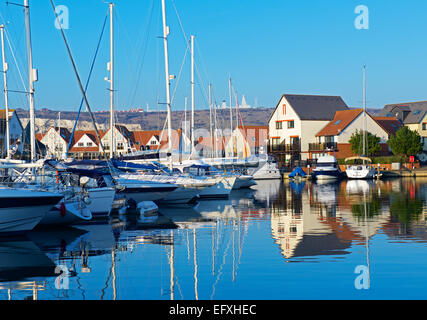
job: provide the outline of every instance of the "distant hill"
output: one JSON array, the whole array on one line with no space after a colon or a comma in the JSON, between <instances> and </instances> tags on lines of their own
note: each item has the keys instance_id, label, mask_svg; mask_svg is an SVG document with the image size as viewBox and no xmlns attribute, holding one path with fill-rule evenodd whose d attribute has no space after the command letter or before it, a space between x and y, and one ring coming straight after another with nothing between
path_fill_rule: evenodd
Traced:
<instances>
[{"instance_id":1,"label":"distant hill","mask_svg":"<svg viewBox=\"0 0 427 320\"><path fill-rule=\"evenodd\" d=\"M164 128L167 112L121 112L116 112L116 122L120 124L128 125L130 130L160 130ZM260 108L256 109L244 109L240 110L240 116L245 126L267 126L270 117L274 109ZM58 111L46 109L36 110L36 132L45 132L50 126L57 125L58 117ZM204 128L209 129L209 110L200 110L195 112L195 124L196 128ZM219 128L230 128L230 114L229 110L217 110L217 123ZM78 112L71 112L61 111L61 126L72 129ZM94 115L96 122L100 129L104 129L109 127L109 112L96 112ZM82 130L93 128L88 111L80 114L78 127ZM174 111L172 114L172 128L176 129L181 128L181 124L185 120L183 111ZM18 115L25 126L28 121L29 115L29 111L21 109L17 109ZM236 125L236 113L233 111L233 121ZM190 111L187 114L187 121L190 121Z\"/></svg>"}]
</instances>

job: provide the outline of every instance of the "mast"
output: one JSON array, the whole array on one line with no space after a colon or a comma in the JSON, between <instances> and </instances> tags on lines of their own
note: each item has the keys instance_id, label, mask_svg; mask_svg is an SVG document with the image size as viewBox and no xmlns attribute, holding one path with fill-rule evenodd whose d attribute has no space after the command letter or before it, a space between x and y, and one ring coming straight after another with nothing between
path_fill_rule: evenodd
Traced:
<instances>
[{"instance_id":1,"label":"mast","mask_svg":"<svg viewBox=\"0 0 427 320\"><path fill-rule=\"evenodd\" d=\"M211 147L211 158L214 158L214 139L213 132L212 113L212 84L209 84L209 111L210 119L209 123L210 127Z\"/></svg>"},{"instance_id":2,"label":"mast","mask_svg":"<svg viewBox=\"0 0 427 320\"><path fill-rule=\"evenodd\" d=\"M363 115L364 113L363 120L363 156L366 156L366 139L367 135L366 132L367 128L366 127L366 65L364 65L363 68Z\"/></svg>"},{"instance_id":3,"label":"mast","mask_svg":"<svg viewBox=\"0 0 427 320\"><path fill-rule=\"evenodd\" d=\"M187 123L187 105L188 99L189 98L185 97L184 118L184 132L186 137L188 137L188 133L187 130L188 132ZM184 147L185 149L185 154L187 151L187 146L185 143Z\"/></svg>"},{"instance_id":4,"label":"mast","mask_svg":"<svg viewBox=\"0 0 427 320\"><path fill-rule=\"evenodd\" d=\"M192 106L191 104L192 111L191 118L191 145L192 143L191 153L193 153L195 141L194 122L195 102L195 87L194 66L194 35L192 35L191 38L191 101Z\"/></svg>"},{"instance_id":5,"label":"mast","mask_svg":"<svg viewBox=\"0 0 427 320\"><path fill-rule=\"evenodd\" d=\"M107 65L107 68L110 73L110 78L107 80L110 84L110 130L110 159L114 159L115 151L114 128L115 127L114 120L114 18L113 11L114 7L114 3L109 3L110 15L110 61Z\"/></svg>"},{"instance_id":6,"label":"mast","mask_svg":"<svg viewBox=\"0 0 427 320\"><path fill-rule=\"evenodd\" d=\"M233 130L233 119L232 102L232 84L231 77L229 77L229 91L230 109L230 130L231 130L230 134L230 138L232 141L232 157L234 157L234 147Z\"/></svg>"},{"instance_id":7,"label":"mast","mask_svg":"<svg viewBox=\"0 0 427 320\"><path fill-rule=\"evenodd\" d=\"M165 67L166 97L167 111L168 133L168 138L169 142L168 153L170 154L169 158L169 166L172 171L172 146L171 113L171 102L170 87L170 83L171 77L169 73L168 47L168 41L167 39L170 33L170 29L167 25L166 18L166 9L165 0L162 0L162 5L163 27L164 50L165 62Z\"/></svg>"},{"instance_id":8,"label":"mast","mask_svg":"<svg viewBox=\"0 0 427 320\"><path fill-rule=\"evenodd\" d=\"M29 4L29 0L24 0L25 22L26 27L27 43L27 57L28 63L29 85L29 90L28 95L29 99L30 119L30 135L31 157L31 162L35 162L36 158L35 131L35 125L34 88L34 84L37 80L37 70L33 68L32 47L31 32L30 19Z\"/></svg>"},{"instance_id":9,"label":"mast","mask_svg":"<svg viewBox=\"0 0 427 320\"><path fill-rule=\"evenodd\" d=\"M9 116L8 91L7 78L8 65L6 61L5 50L4 35L5 27L2 23L0 26L1 39L2 53L3 68L4 86L5 108L6 133L6 145L7 157L9 160L10 156L10 137Z\"/></svg>"}]
</instances>

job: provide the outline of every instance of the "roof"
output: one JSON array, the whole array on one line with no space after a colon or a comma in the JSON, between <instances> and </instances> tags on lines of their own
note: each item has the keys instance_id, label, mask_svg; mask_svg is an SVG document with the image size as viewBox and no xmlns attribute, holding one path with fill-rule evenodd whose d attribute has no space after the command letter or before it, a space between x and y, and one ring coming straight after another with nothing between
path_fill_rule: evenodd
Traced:
<instances>
[{"instance_id":1,"label":"roof","mask_svg":"<svg viewBox=\"0 0 427 320\"><path fill-rule=\"evenodd\" d=\"M398 130L403 126L402 122L400 121L394 117L373 117L374 120L390 135L395 135Z\"/></svg>"},{"instance_id":2,"label":"roof","mask_svg":"<svg viewBox=\"0 0 427 320\"><path fill-rule=\"evenodd\" d=\"M347 105L340 96L335 96L306 95L284 94L281 98L285 97L288 102L295 111L301 120L326 120L330 121L334 116L336 111L345 110L349 109ZM279 106L280 102L276 108Z\"/></svg>"},{"instance_id":3,"label":"roof","mask_svg":"<svg viewBox=\"0 0 427 320\"><path fill-rule=\"evenodd\" d=\"M338 135L352 122L363 112L363 109L349 109L351 110L337 111L333 119L333 120L328 123L323 129L316 134L316 137L323 136L334 136Z\"/></svg>"},{"instance_id":4,"label":"roof","mask_svg":"<svg viewBox=\"0 0 427 320\"><path fill-rule=\"evenodd\" d=\"M406 124L416 124L420 123L425 116L427 112L427 101L418 101L420 102L415 102L392 104L386 105L383 110L379 114L379 116L388 117L396 117L402 121Z\"/></svg>"}]
</instances>

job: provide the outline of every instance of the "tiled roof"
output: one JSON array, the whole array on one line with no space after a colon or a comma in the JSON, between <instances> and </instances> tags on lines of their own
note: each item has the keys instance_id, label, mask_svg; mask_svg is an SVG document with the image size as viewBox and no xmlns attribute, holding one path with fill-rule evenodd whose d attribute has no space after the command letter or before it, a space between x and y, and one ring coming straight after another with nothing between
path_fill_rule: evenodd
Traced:
<instances>
[{"instance_id":1,"label":"tiled roof","mask_svg":"<svg viewBox=\"0 0 427 320\"><path fill-rule=\"evenodd\" d=\"M415 102L394 104L390 104L385 106L383 110L379 114L379 116L397 117L406 124L417 124L421 122L427 112L427 101L418 101L420 102Z\"/></svg>"},{"instance_id":2,"label":"tiled roof","mask_svg":"<svg viewBox=\"0 0 427 320\"><path fill-rule=\"evenodd\" d=\"M332 121L327 124L321 131L316 134L316 137L323 136L336 136L341 132L353 121L363 112L363 109L352 109L348 110L342 111L337 111Z\"/></svg>"},{"instance_id":3,"label":"tiled roof","mask_svg":"<svg viewBox=\"0 0 427 320\"><path fill-rule=\"evenodd\" d=\"M374 120L390 135L395 135L396 132L403 126L402 122L397 119L393 117L373 117Z\"/></svg>"},{"instance_id":4,"label":"tiled roof","mask_svg":"<svg viewBox=\"0 0 427 320\"><path fill-rule=\"evenodd\" d=\"M298 115L301 120L329 120L333 119L335 112L349 109L347 105L340 96L328 96L308 95L304 95L284 94L284 96Z\"/></svg>"}]
</instances>

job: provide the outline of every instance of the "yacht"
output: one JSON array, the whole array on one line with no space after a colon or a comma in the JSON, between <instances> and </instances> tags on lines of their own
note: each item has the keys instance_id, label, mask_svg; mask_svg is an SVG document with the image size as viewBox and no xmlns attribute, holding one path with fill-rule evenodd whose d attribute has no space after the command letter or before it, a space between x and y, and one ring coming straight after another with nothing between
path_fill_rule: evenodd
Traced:
<instances>
[{"instance_id":1,"label":"yacht","mask_svg":"<svg viewBox=\"0 0 427 320\"><path fill-rule=\"evenodd\" d=\"M334 156L326 155L327 156L322 156L317 160L317 164L315 169L313 169L312 176L313 180L337 180L341 178L342 173L339 168L336 158Z\"/></svg>"},{"instance_id":2,"label":"yacht","mask_svg":"<svg viewBox=\"0 0 427 320\"><path fill-rule=\"evenodd\" d=\"M377 172L376 168L371 165L372 161L370 158L364 157L351 157L353 158L349 158L345 159L345 163L351 160L355 160L356 161L360 160L361 163L352 165L346 167L346 171L345 172L348 178L351 179L372 179L376 177L377 173Z\"/></svg>"},{"instance_id":3,"label":"yacht","mask_svg":"<svg viewBox=\"0 0 427 320\"><path fill-rule=\"evenodd\" d=\"M26 189L0 188L0 234L9 233L24 233L30 231L36 227L50 210L63 199L63 195L56 193L30 190Z\"/></svg>"}]
</instances>

